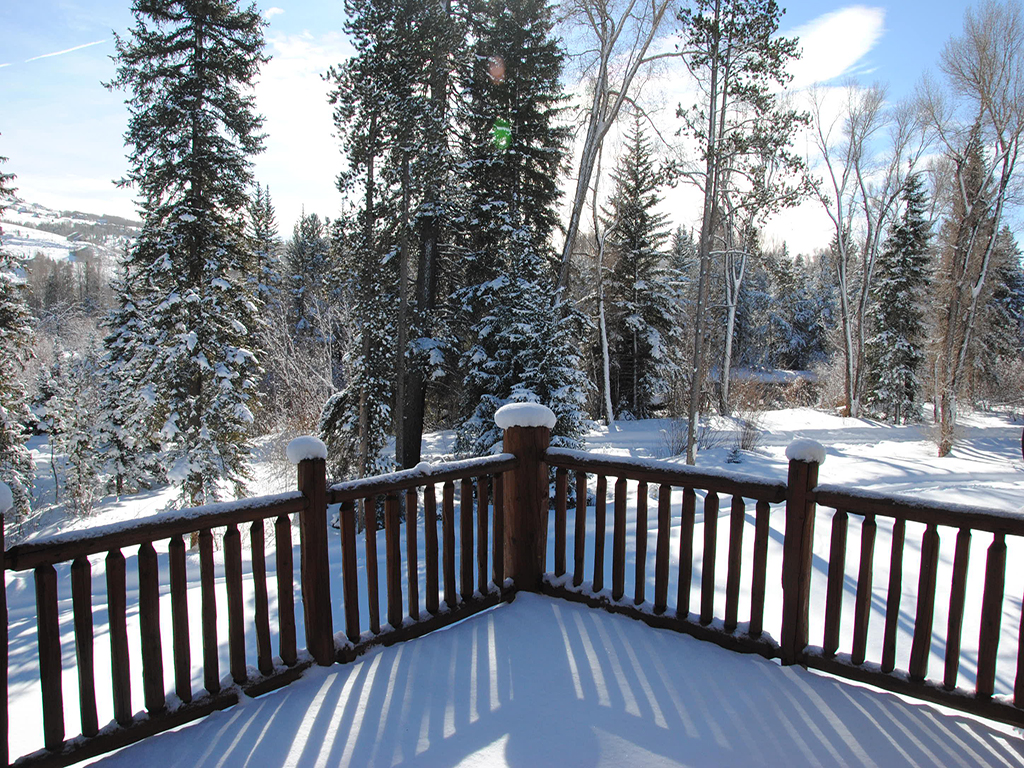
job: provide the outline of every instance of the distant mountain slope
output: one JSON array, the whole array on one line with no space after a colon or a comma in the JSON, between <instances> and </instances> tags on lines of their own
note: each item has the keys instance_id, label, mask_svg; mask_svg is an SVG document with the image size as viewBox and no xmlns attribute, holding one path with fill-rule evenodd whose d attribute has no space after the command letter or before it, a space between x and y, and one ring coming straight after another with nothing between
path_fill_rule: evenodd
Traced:
<instances>
[{"instance_id":1,"label":"distant mountain slope","mask_svg":"<svg viewBox=\"0 0 1024 768\"><path fill-rule=\"evenodd\" d=\"M2 221L4 249L21 259L30 259L40 253L54 260L75 259L75 254L89 247L95 254L114 262L120 259L126 246L132 242L139 233L142 223L123 218L76 211L56 211L35 203L17 199L4 212Z\"/></svg>"}]
</instances>

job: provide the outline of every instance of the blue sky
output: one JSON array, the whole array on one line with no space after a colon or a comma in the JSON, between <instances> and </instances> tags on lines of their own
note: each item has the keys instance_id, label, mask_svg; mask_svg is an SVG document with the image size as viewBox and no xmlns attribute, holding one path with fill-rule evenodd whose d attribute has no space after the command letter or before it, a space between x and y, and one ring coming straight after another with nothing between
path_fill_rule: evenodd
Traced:
<instances>
[{"instance_id":1,"label":"blue sky","mask_svg":"<svg viewBox=\"0 0 1024 768\"><path fill-rule=\"evenodd\" d=\"M127 120L123 93L107 91L100 83L114 77L112 29L124 35L132 24L129 0L3 0L0 7L0 154L10 158L3 170L17 174L16 184L22 197L55 208L76 208L98 213L134 215L131 191L117 190L112 182L127 170L122 136ZM288 234L301 209L333 217L341 203L333 181L343 164L332 133L331 114L320 74L350 51L342 33L343 13L341 0L310 2L259 2L267 21L267 52L274 58L264 71L256 93L259 107L266 117L267 151L256 160L256 179L270 185L283 235ZM850 74L865 82L888 81L892 98L909 95L925 70L933 70L945 41L961 29L963 13L969 3L913 0L883 5L848 5L841 2L785 1L784 31L801 33L806 54L795 75L801 85L811 81L840 82Z\"/></svg>"}]
</instances>

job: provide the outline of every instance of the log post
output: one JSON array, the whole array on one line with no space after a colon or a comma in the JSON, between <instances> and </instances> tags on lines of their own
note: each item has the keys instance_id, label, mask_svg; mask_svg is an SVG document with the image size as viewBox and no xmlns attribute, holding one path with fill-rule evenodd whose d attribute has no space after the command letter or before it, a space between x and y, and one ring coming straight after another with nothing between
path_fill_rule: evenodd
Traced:
<instances>
[{"instance_id":1,"label":"log post","mask_svg":"<svg viewBox=\"0 0 1024 768\"><path fill-rule=\"evenodd\" d=\"M545 567L548 503L548 470L544 457L550 442L550 433L555 421L555 414L546 407L530 403L514 403L502 407L495 415L496 424L504 430L504 451L515 455L519 460L518 466L507 473L504 483L504 575L513 579L516 590L539 591Z\"/></svg>"},{"instance_id":2,"label":"log post","mask_svg":"<svg viewBox=\"0 0 1024 768\"><path fill-rule=\"evenodd\" d=\"M287 448L288 457L298 468L298 488L306 497L309 506L300 513L300 575L307 648L319 665L329 667L335 660L327 537L326 465L326 446L316 438L300 437L292 441Z\"/></svg>"},{"instance_id":3,"label":"log post","mask_svg":"<svg viewBox=\"0 0 1024 768\"><path fill-rule=\"evenodd\" d=\"M782 664L796 664L808 641L810 586L814 520L816 508L813 491L817 484L819 465L824 461L825 451L821 445L811 440L799 439L792 442L786 452L789 463L782 575L783 589L783 610L781 636L781 648Z\"/></svg>"}]
</instances>

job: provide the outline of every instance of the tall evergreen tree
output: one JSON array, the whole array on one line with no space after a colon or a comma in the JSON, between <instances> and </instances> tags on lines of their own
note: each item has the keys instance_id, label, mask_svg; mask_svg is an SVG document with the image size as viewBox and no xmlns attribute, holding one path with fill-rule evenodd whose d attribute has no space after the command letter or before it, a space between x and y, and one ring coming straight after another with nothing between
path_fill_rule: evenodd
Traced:
<instances>
[{"instance_id":1,"label":"tall evergreen tree","mask_svg":"<svg viewBox=\"0 0 1024 768\"><path fill-rule=\"evenodd\" d=\"M568 132L558 121L564 99L559 83L564 55L552 34L552 9L542 0L529 0L509 6L496 0L486 0L474 14L474 65L467 78L463 173L467 185L466 288L461 292L466 350L462 360L466 416L459 430L459 449L467 454L488 450L496 441L492 417L495 409L512 400L539 400L556 412L555 443L579 444L587 383L582 373L574 327L579 319L573 314L553 311L555 281L550 236L557 222L558 178L563 166Z\"/></svg>"},{"instance_id":2,"label":"tall evergreen tree","mask_svg":"<svg viewBox=\"0 0 1024 768\"><path fill-rule=\"evenodd\" d=\"M467 38L448 0L348 0L346 29L356 52L346 63L331 70L336 127L350 165L338 183L361 201L358 222L361 256L379 271L386 258L394 262L394 283L378 285L391 297L393 312L372 315L388 325L360 330L363 360L379 357L365 345L382 334L394 333L397 343L391 347L393 383L386 389L395 396L389 410L393 415L397 462L406 467L419 462L427 383L434 377L436 357L445 355L445 310L438 298L451 292L442 290L442 278L452 257L453 175L455 164L451 148L450 71L461 67ZM357 399L367 404L383 392L379 388ZM378 435L366 435L364 445L378 442ZM365 409L356 424L370 424Z\"/></svg>"},{"instance_id":3,"label":"tall evergreen tree","mask_svg":"<svg viewBox=\"0 0 1024 768\"><path fill-rule=\"evenodd\" d=\"M303 211L293 230L293 236L286 249L286 265L287 281L291 304L291 325L297 335L321 341L325 335L330 333L327 320L328 312L328 282L332 272L330 246L326 224L316 213L308 214Z\"/></svg>"},{"instance_id":4,"label":"tall evergreen tree","mask_svg":"<svg viewBox=\"0 0 1024 768\"><path fill-rule=\"evenodd\" d=\"M262 118L256 114L252 85L265 58L261 18L254 4L243 10L232 0L134 0L135 25L127 38L116 36L117 74L110 87L128 90L130 170L121 183L138 191L145 232L129 255L126 267L132 278L139 315L146 324L136 332L152 361L134 382L138 390L150 385L164 419L159 433L168 444L172 478L180 483L181 503L193 505L220 499L226 481L238 495L246 492L248 439L258 366L252 353L258 308L246 277L252 270L253 258L243 216L252 180L250 156L263 150Z\"/></svg>"},{"instance_id":5,"label":"tall evergreen tree","mask_svg":"<svg viewBox=\"0 0 1024 768\"><path fill-rule=\"evenodd\" d=\"M637 114L626 138L626 150L613 174L615 186L607 215L609 241L615 262L607 282L606 295L612 373L612 400L616 412L639 418L650 418L667 387L667 380L677 366L672 353L676 346L672 340L679 330L676 311L678 304L663 248L670 235L665 227L666 216L657 212L659 186L653 162L651 146Z\"/></svg>"},{"instance_id":6,"label":"tall evergreen tree","mask_svg":"<svg viewBox=\"0 0 1024 768\"><path fill-rule=\"evenodd\" d=\"M30 420L27 395L21 377L25 363L31 355L31 335L30 317L21 281L16 277L14 260L3 248L3 232L0 226L0 481L11 487L16 515L23 516L28 513L33 482L34 464L26 445L25 426ZM15 175L0 172L0 215L5 210L15 191L11 185ZM7 162L7 157L0 157L0 164Z\"/></svg>"},{"instance_id":7,"label":"tall evergreen tree","mask_svg":"<svg viewBox=\"0 0 1024 768\"><path fill-rule=\"evenodd\" d=\"M903 192L903 214L891 231L877 262L872 292L875 303L871 312L874 335L868 340L866 353L869 369L869 401L895 424L906 423L918 417L920 406L921 369L925 356L925 332L922 300L928 277L930 227L926 217L927 199L920 177L916 174L908 177Z\"/></svg>"}]
</instances>

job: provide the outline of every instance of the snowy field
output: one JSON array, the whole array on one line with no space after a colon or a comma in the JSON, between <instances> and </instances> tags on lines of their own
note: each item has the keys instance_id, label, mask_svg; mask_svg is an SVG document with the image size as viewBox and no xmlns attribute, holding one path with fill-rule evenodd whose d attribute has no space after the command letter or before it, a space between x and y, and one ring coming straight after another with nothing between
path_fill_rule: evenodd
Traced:
<instances>
[{"instance_id":1,"label":"snowy field","mask_svg":"<svg viewBox=\"0 0 1024 768\"><path fill-rule=\"evenodd\" d=\"M762 764L831 764L1024 764L1022 743L1014 731L809 673L730 653L625 619L534 596L521 596L512 603L439 634L371 654L355 664L310 672L302 682L109 758L144 764L172 749L179 765L451 764L739 764L760 753ZM819 478L824 483L1010 511L1024 507L1024 465L1020 453L1020 425L1001 413L968 416L953 455L937 460L927 427L895 427L797 409L767 413L761 446L728 464L733 438L723 429L722 444L699 454L698 464L781 481L786 477L785 447L796 436L815 438L828 450ZM8 574L12 755L21 755L42 745L36 654L34 590L31 574ZM588 450L638 458L670 458L673 426L667 421L626 422L587 435ZM996 690L1001 695L1012 691L1024 580L1024 546L1011 538ZM56 507L39 520L37 535L156 514L167 503L167 491L105 501L89 521L66 521ZM972 543L960 686L972 687L985 553L992 536L978 533ZM921 530L908 523L896 668L906 668L914 617ZM69 582L67 566L58 566L67 733L79 732ZM102 557L92 558L100 723L112 717ZM888 569L891 524L879 518L868 660L879 659ZM820 645L831 510L822 509L816 523L810 643ZM779 638L782 507L772 511L765 630ZM262 445L257 464L259 493L294 489L294 469L283 462L283 439ZM954 532L942 528L935 624L937 636L944 633ZM139 672L136 554L128 549L130 668ZM691 580L691 612L700 609L704 495L699 492ZM192 648L200 649L198 554L189 557ZM160 556L166 680L172 680L167 564ZM718 526L717 615L722 616L729 527L723 519ZM626 596L633 593L635 485L630 485ZM854 585L847 578L841 652L850 648ZM851 515L846 574L856 574L860 519ZM453 435L441 432L427 439L426 458L450 455ZM749 569L753 540L753 504L748 505L744 565ZM49 471L45 446L35 445L43 496ZM648 535L648 597L653 593L654 522ZM339 582L332 584L336 630L344 627ZM932 646L931 674L941 675L944 640ZM226 612L221 609L222 673L228 670ZM749 573L745 573L739 620L749 619ZM193 686L202 689L201 652L193 651ZM678 552L679 499L675 496L671 552ZM331 554L335 574L340 571L340 544L332 531ZM588 529L586 579L592 574L592 509ZM134 710L143 709L141 685L133 683ZM669 610L673 610L678 568L673 566ZM270 574L271 614L277 610L273 578ZM573 523L570 509L568 545L570 571ZM250 632L249 662L255 664L255 640ZM247 607L253 598L246 563ZM360 551L360 582L365 584L365 563ZM383 568L383 538L377 546Z\"/></svg>"},{"instance_id":2,"label":"snowy field","mask_svg":"<svg viewBox=\"0 0 1024 768\"><path fill-rule=\"evenodd\" d=\"M70 258L71 253L81 248L82 244L69 241L66 237L27 226L4 222L3 227L3 249L21 261L31 259L38 253L56 261L66 260Z\"/></svg>"}]
</instances>

